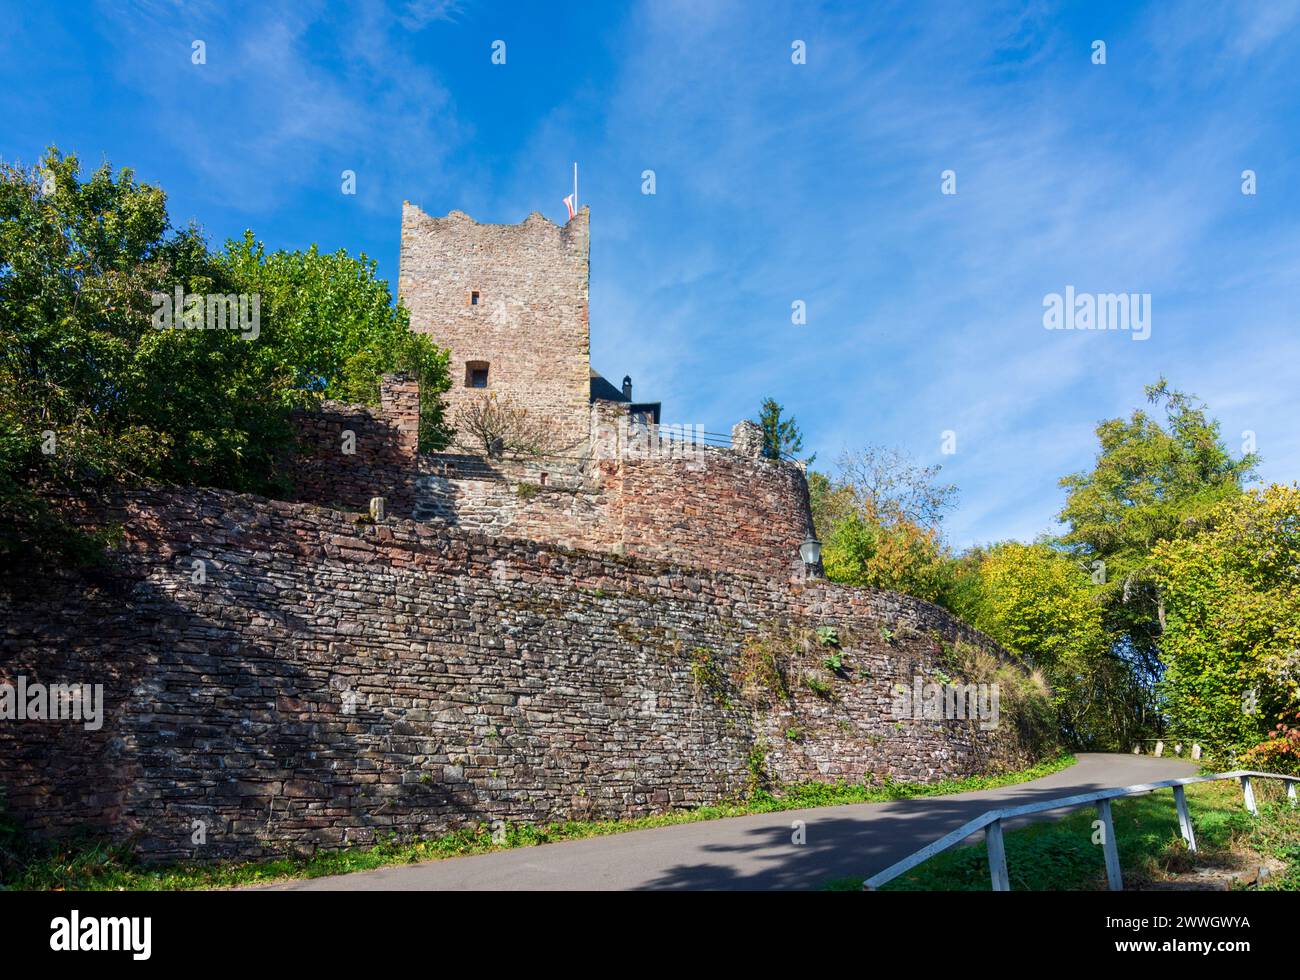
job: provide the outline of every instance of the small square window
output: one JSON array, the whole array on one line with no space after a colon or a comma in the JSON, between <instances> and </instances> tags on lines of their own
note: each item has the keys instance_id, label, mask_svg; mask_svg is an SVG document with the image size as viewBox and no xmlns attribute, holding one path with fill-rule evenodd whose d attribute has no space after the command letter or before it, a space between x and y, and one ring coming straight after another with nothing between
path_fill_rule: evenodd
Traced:
<instances>
[{"instance_id":1,"label":"small square window","mask_svg":"<svg viewBox=\"0 0 1300 980\"><path fill-rule=\"evenodd\" d=\"M470 301L471 305L479 305L480 299L480 295L479 291L472 291L470 297Z\"/></svg>"},{"instance_id":2,"label":"small square window","mask_svg":"<svg viewBox=\"0 0 1300 980\"><path fill-rule=\"evenodd\" d=\"M485 361L471 361L466 363L465 386L473 388L488 388L489 370L489 363Z\"/></svg>"}]
</instances>

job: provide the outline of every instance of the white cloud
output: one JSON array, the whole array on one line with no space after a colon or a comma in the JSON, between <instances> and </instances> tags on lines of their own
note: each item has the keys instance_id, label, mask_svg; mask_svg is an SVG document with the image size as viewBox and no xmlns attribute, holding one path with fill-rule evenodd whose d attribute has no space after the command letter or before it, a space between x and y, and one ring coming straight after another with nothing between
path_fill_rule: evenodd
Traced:
<instances>
[{"instance_id":1,"label":"white cloud","mask_svg":"<svg viewBox=\"0 0 1300 980\"><path fill-rule=\"evenodd\" d=\"M194 7L150 2L142 6L103 5L99 30L115 50L119 79L145 98L150 108L144 114L170 152L182 155L200 175L212 198L241 205L251 214L265 215L304 189L317 189L324 199L339 193L343 169L357 172L357 203L363 208L393 212L412 183L431 179L464 134L443 81L410 53L397 16L371 5L347 11L320 3L306 3L288 9L250 8L234 20L222 5L206 4ZM198 38L206 43L206 65L191 64L191 42Z\"/></svg>"},{"instance_id":2,"label":"white cloud","mask_svg":"<svg viewBox=\"0 0 1300 980\"><path fill-rule=\"evenodd\" d=\"M769 8L717 8L701 23L654 5L633 27L605 127L605 157L658 167L661 196L647 201L625 192L593 217L597 245L603 220L616 223L614 255L595 253L595 267L614 281L593 289L593 349L614 351L660 385L671 416L684 396L691 414L734 420L772 392L803 421L807 444L828 464L841 446L890 441L945 466L964 492L950 531L963 542L1033 535L1049 527L1062 501L1058 477L1091 463L1094 423L1140 405L1143 386L1164 372L1180 388L1242 396L1254 379L1256 410L1285 401L1296 371L1280 363L1291 348L1275 308L1295 280L1296 251L1273 230L1242 234L1241 150L1258 138L1259 120L1240 110L1259 94L1246 86L1184 106L1175 80L1153 93L1125 91L1140 70L1089 65L1086 39L1061 36L1040 14L998 17L970 8L945 18L895 9L868 28L821 18L808 30ZM1156 316L1150 342L1117 335L1048 333L1041 328L1042 297L1067 285L1098 292L1150 292ZM1244 53L1259 53L1293 22L1288 16L1234 21L1233 43ZM1130 36L1112 34L1112 55L1137 59L1164 42L1158 28L1143 22ZM1298 440L1270 434L1279 472L1296 472ZM808 39L809 65L788 65L790 37ZM939 431L959 431L959 456L937 456ZM939 172L949 166L958 171L958 196L939 195ZM808 327L787 323L791 298L808 300Z\"/></svg>"}]
</instances>

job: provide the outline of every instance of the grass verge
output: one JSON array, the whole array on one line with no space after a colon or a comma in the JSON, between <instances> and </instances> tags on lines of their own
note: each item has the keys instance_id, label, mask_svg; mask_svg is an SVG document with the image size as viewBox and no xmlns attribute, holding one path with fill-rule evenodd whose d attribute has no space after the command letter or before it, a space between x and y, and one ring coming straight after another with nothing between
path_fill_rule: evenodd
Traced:
<instances>
[{"instance_id":1,"label":"grass verge","mask_svg":"<svg viewBox=\"0 0 1300 980\"><path fill-rule=\"evenodd\" d=\"M1255 819L1244 809L1241 787L1235 780L1191 785L1186 791L1199 852L1189 852L1180 835L1171 789L1112 802L1112 814L1126 889L1147 889L1209 882L1219 873L1252 870L1263 863L1278 868L1257 887L1266 890L1300 890L1300 808L1289 807L1279 781L1254 780L1261 817ZM1053 821L1034 824L1003 834L1012 890L1106 890L1102 846L1093 843L1096 812L1091 806ZM988 891L991 885L985 847L983 842L946 851L882 887L880 891ZM861 890L861 878L830 881L825 890Z\"/></svg>"},{"instance_id":2,"label":"grass verge","mask_svg":"<svg viewBox=\"0 0 1300 980\"><path fill-rule=\"evenodd\" d=\"M825 806L888 801L990 789L1031 780L1062 770L1075 763L1073 755L1064 755L1021 771L925 784L885 781L882 785L805 783L786 787L777 795L760 789L747 800L628 820L508 825L495 838L487 823L437 837L405 841L387 838L372 846L247 862L197 865L139 866L133 859L129 843L112 844L86 838L43 849L23 840L0 812L0 887L23 890L178 890L223 888L266 883L282 879L319 877L431 860L743 815Z\"/></svg>"}]
</instances>

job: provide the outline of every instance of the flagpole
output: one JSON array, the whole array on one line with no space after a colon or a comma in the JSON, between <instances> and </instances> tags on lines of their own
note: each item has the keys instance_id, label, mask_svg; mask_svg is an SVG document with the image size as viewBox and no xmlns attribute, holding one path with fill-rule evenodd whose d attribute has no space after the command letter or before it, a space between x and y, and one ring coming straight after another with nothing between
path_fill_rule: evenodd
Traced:
<instances>
[{"instance_id":1,"label":"flagpole","mask_svg":"<svg viewBox=\"0 0 1300 980\"><path fill-rule=\"evenodd\" d=\"M574 163L574 206L575 212L579 209L578 197L578 166L576 160Z\"/></svg>"}]
</instances>

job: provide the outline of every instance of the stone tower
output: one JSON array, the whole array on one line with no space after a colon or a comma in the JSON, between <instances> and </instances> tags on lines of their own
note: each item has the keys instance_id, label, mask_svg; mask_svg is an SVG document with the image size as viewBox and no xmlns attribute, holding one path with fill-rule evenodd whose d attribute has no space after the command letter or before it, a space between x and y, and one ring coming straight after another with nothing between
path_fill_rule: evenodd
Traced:
<instances>
[{"instance_id":1,"label":"stone tower","mask_svg":"<svg viewBox=\"0 0 1300 980\"><path fill-rule=\"evenodd\" d=\"M438 345L449 349L452 387L446 397L449 422L466 401L491 393L510 398L553 427L559 443L566 447L584 444L590 431L589 288L589 210L586 206L562 228L535 212L519 225L481 224L455 209L444 218L431 217L414 205L404 201L398 292L410 312L413 331L429 334Z\"/></svg>"}]
</instances>

